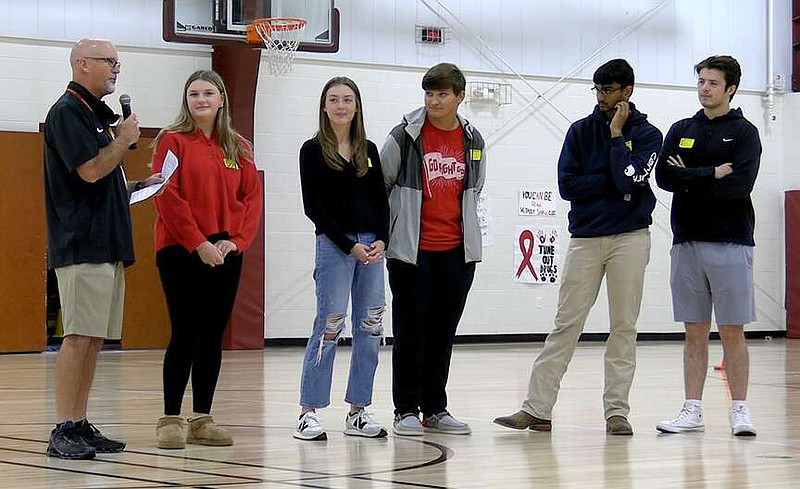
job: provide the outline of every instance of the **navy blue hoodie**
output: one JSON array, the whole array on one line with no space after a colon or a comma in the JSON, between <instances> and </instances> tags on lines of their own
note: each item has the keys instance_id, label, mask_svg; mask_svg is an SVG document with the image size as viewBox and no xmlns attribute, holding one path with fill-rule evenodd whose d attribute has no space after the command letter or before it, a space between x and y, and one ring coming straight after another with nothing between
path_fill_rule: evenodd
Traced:
<instances>
[{"instance_id":1,"label":"navy blue hoodie","mask_svg":"<svg viewBox=\"0 0 800 489\"><path fill-rule=\"evenodd\" d=\"M629 116L623 128L621 137L611 138L610 129L610 119L597 105L591 115L572 124L565 138L558 164L558 183L561 197L572 204L568 217L570 234L576 238L604 236L628 232L648 227L652 222L651 214L657 202L648 182L662 142L662 133L646 120L646 115L639 112L631 102Z\"/></svg>"},{"instance_id":2,"label":"navy blue hoodie","mask_svg":"<svg viewBox=\"0 0 800 489\"><path fill-rule=\"evenodd\" d=\"M723 242L754 246L755 215L750 195L755 183L760 164L761 144L756 127L745 119L740 109L734 109L723 115L710 120L701 109L692 117L677 122L670 128L661 151L656 169L656 180L659 187L673 193L671 215L671 222L674 239L673 245L688 241ZM714 177L715 167L728 162L732 163L733 172L719 180ZM679 154L686 168L668 165L667 157Z\"/></svg>"}]
</instances>

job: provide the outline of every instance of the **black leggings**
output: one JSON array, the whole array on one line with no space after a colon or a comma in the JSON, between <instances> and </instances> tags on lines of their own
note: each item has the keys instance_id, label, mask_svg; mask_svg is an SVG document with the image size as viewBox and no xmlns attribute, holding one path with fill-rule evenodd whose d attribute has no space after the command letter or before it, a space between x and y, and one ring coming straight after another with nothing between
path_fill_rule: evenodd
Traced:
<instances>
[{"instance_id":1,"label":"black leggings","mask_svg":"<svg viewBox=\"0 0 800 489\"><path fill-rule=\"evenodd\" d=\"M171 339L165 354L163 369L164 415L180 415L183 398L191 372L193 396L193 411L197 413L210 413L221 365L222 337L230 317L237 291L242 265L242 255L230 253L226 256L224 264L212 267L203 263L197 253L189 253L183 246L169 246L157 251L156 259L171 321Z\"/></svg>"}]
</instances>

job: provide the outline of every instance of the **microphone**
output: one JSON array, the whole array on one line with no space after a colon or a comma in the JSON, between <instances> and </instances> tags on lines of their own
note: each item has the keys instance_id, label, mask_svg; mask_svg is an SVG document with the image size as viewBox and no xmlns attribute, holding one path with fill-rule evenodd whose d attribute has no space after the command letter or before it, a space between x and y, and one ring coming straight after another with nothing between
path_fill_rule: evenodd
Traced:
<instances>
[{"instance_id":1,"label":"microphone","mask_svg":"<svg viewBox=\"0 0 800 489\"><path fill-rule=\"evenodd\" d=\"M131 97L127 94L121 94L119 98L119 102L121 106L123 120L129 118L132 112L131 107ZM137 143L134 143L129 146L129 149L133 150L137 148Z\"/></svg>"}]
</instances>

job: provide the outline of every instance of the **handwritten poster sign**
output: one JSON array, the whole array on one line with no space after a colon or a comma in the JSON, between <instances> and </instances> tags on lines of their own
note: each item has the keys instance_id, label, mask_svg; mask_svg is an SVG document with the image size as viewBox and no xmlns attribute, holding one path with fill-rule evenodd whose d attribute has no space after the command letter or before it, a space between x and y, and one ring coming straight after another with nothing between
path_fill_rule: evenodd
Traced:
<instances>
[{"instance_id":1,"label":"handwritten poster sign","mask_svg":"<svg viewBox=\"0 0 800 489\"><path fill-rule=\"evenodd\" d=\"M556 206L558 195L553 188L519 188L519 215L539 217L556 217Z\"/></svg>"},{"instance_id":2,"label":"handwritten poster sign","mask_svg":"<svg viewBox=\"0 0 800 489\"><path fill-rule=\"evenodd\" d=\"M482 243L484 247L493 245L495 240L495 227L492 215L491 202L489 194L484 190L479 195L477 202L477 207L478 223L481 231Z\"/></svg>"},{"instance_id":3,"label":"handwritten poster sign","mask_svg":"<svg viewBox=\"0 0 800 489\"><path fill-rule=\"evenodd\" d=\"M552 226L517 226L516 231L516 239L514 245L515 252L514 257L514 280L522 283L556 285L560 283L561 266L563 253L559 239L559 228Z\"/></svg>"}]
</instances>

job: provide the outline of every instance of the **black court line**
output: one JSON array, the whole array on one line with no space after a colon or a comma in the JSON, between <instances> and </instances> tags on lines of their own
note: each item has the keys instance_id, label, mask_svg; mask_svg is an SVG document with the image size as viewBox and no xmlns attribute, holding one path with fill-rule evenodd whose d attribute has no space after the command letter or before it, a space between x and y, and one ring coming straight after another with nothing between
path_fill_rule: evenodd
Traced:
<instances>
[{"instance_id":1,"label":"black court line","mask_svg":"<svg viewBox=\"0 0 800 489\"><path fill-rule=\"evenodd\" d=\"M124 452L141 455L172 459L214 463L233 466L273 470L294 473L306 474L322 476L330 476L337 475L330 473L308 469L297 468L297 469L235 461L214 459L182 455L180 450L158 451L154 452L150 451L134 450L125 448ZM0 439L46 444L48 442L38 439L23 437L18 437L6 435L0 435ZM264 429L264 427L253 425L226 425L226 426L242 428L259 428ZM150 425L149 423L127 423L125 424L109 424L117 426ZM21 423L13 426L41 426L43 423ZM13 451L28 452L23 449L7 449L9 451ZM426 466L430 462L425 462L420 466ZM410 468L416 468L416 466L411 466ZM408 468L403 468L400 470L405 470ZM32 453L41 453L39 452L29 452Z\"/></svg>"},{"instance_id":2,"label":"black court line","mask_svg":"<svg viewBox=\"0 0 800 489\"><path fill-rule=\"evenodd\" d=\"M274 480L259 478L217 474L181 469L174 469L158 467L158 469L197 475L206 475L210 477L215 477L233 479L245 479L225 482L214 482L210 484L200 485L194 483L178 482L156 479L149 479L140 477L109 474L100 472L42 465L29 463L0 460L0 465L4 464L55 471L56 472L65 472L107 478L155 484L155 486L142 486L146 488L161 487L183 487L199 489L213 489L217 487L234 486L244 486L254 484L278 484L305 487L316 487L322 489L327 489L327 486L318 486L305 484L291 480ZM91 462L100 462L131 466L140 466L151 470L157 467L123 462L115 462L105 459L94 458ZM21 453L29 453L40 454L40 452L0 448L0 450L13 451ZM76 460L79 464L85 461ZM132 489L127 485L124 489Z\"/></svg>"},{"instance_id":3,"label":"black court line","mask_svg":"<svg viewBox=\"0 0 800 489\"><path fill-rule=\"evenodd\" d=\"M316 475L302 480L309 481L324 479L340 479L344 478L393 484L397 485L438 489L447 489L447 486L375 478L374 475L396 473L428 467L440 464L453 457L454 451L447 446L430 441L404 438L394 438L399 440L427 445L439 451L439 456L428 461L412 465L370 472L361 472L353 474L338 474L302 469L294 469L282 467L276 467L225 460L208 459L204 458L167 454L130 450L125 451L129 453L212 463L252 468L258 468L304 474ZM278 481L287 484L327 489L329 486L306 485L301 482L285 481ZM254 428L258 426L240 425L225 425L230 426Z\"/></svg>"},{"instance_id":4,"label":"black court line","mask_svg":"<svg viewBox=\"0 0 800 489\"><path fill-rule=\"evenodd\" d=\"M266 482L261 478L249 476L239 476L198 470L163 467L157 467L157 469L172 472L176 472L195 475L233 479L241 479L237 482L251 483L249 482ZM153 465L148 465L139 463L118 461L105 458L96 458L91 461L99 461L107 464L116 465L120 465L128 467L139 467L145 469L154 469ZM0 447L0 451L9 451L17 453L22 453L47 456L41 452L37 451L23 449ZM42 466L31 464L24 464L28 465L51 469L60 470L61 467ZM0 460L0 463L7 463L16 464L19 462ZM0 438L15 439L15 437L0 436ZM88 474L94 474L93 472L85 471L81 471L81 473ZM17 440L26 441L34 441L21 438L16 438ZM149 482L154 482L150 479L142 479L142 481ZM81 463L84 461L75 460L71 462ZM175 485L173 483L165 482L171 485ZM74 469L69 469L69 471L74 471Z\"/></svg>"},{"instance_id":5,"label":"black court line","mask_svg":"<svg viewBox=\"0 0 800 489\"><path fill-rule=\"evenodd\" d=\"M49 470L164 485L168 487L188 487L206 489L217 487L268 483L322 489L330 489L327 485L322 486L308 483L325 479L351 479L411 487L438 489L447 489L447 486L379 478L375 475L396 473L438 465L453 457L454 451L445 445L424 440L396 438L405 442L418 443L429 446L439 451L439 457L413 465L371 472L362 472L351 474L338 474L302 469L294 469L231 461L134 450L125 450L126 453L155 457L195 461L239 467L244 467L287 472L313 476L296 480L276 480L245 476L239 476L187 469L163 467L157 469L181 473L240 480L213 483L209 486L201 486L164 480L149 479L131 476L112 475L98 472L45 465L8 461L0 459L0 464L7 464ZM97 458L92 461L125 466L152 469L153 466L137 463L110 460L105 458ZM46 444L46 441L23 437L0 435L0 439ZM0 451L5 451L46 456L43 452L14 448L0 447ZM233 426L255 428L259 426L230 425ZM83 461L73 461L79 464Z\"/></svg>"},{"instance_id":6,"label":"black court line","mask_svg":"<svg viewBox=\"0 0 800 489\"><path fill-rule=\"evenodd\" d=\"M84 475L93 475L116 479L165 485L169 487L199 487L197 486L188 486L184 484L174 483L167 481L162 481L130 476L122 476L111 474L101 474L94 472L82 470L66 468L47 467L40 465L21 462L15 462L3 460L0 460L0 464L19 466L31 468L45 469ZM202 488L205 489L211 489L209 488Z\"/></svg>"}]
</instances>

